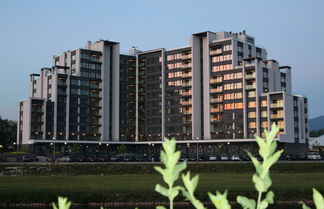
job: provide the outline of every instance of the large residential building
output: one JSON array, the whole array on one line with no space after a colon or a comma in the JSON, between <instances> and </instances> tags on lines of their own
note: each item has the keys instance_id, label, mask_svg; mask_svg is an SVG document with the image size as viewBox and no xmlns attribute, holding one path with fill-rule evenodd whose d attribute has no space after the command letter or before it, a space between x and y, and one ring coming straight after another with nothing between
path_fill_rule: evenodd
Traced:
<instances>
[{"instance_id":1,"label":"large residential building","mask_svg":"<svg viewBox=\"0 0 324 209\"><path fill-rule=\"evenodd\" d=\"M263 129L270 129L272 123L276 123L281 128L277 139L286 150L301 152L307 148L308 140L307 98L292 94L291 66L280 66L276 60L267 59L267 51L256 45L253 37L247 35L244 31L239 33L225 32L207 32L192 34L189 46L168 50L163 48L141 52L132 47L130 55L121 55L119 49L119 43L108 41L89 42L85 48L65 52L61 56L53 57L53 68L42 68L40 74L31 74L30 79L30 97L19 103L18 136L18 144L47 144L56 143L64 146L72 143L92 145L105 144L151 145L158 144L166 137L174 137L189 147L191 143L198 143L210 146L220 143L231 143L237 146L254 145L254 134L262 135Z\"/></svg>"}]
</instances>

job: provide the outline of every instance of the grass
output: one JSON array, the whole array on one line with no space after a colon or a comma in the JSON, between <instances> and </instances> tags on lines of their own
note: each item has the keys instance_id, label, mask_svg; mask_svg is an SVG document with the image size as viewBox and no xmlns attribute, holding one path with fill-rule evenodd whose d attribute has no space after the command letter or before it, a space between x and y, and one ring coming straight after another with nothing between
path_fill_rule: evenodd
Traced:
<instances>
[{"instance_id":1,"label":"grass","mask_svg":"<svg viewBox=\"0 0 324 209\"><path fill-rule=\"evenodd\" d=\"M162 182L161 176L157 174L126 174L122 175L110 175L98 176L90 175L68 176L59 175L55 176L0 176L0 203L33 203L37 202L44 203L55 201L58 195L68 196L74 202L84 203L93 202L108 202L143 201L164 201L164 198L154 191L155 184ZM324 191L324 173L275 173L271 175L273 181L273 185L272 189L276 194L277 199L286 200L299 199L311 199L311 189L315 187L322 192ZM227 173L222 173L212 174L202 173L200 176L200 182L198 188L198 196L203 199L207 198L207 191L215 192L217 190L223 191L228 188L230 199L234 199L238 193L248 195L255 195L253 184L251 180L252 174L244 173L239 174Z\"/></svg>"}]
</instances>

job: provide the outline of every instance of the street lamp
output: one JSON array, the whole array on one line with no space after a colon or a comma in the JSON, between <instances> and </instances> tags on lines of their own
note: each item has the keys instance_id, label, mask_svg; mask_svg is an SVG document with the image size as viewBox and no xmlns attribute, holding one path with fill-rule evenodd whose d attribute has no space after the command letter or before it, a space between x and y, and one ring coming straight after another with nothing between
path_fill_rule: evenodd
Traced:
<instances>
[{"instance_id":1,"label":"street lamp","mask_svg":"<svg viewBox=\"0 0 324 209\"><path fill-rule=\"evenodd\" d=\"M55 162L55 137L53 137L53 162Z\"/></svg>"},{"instance_id":2,"label":"street lamp","mask_svg":"<svg viewBox=\"0 0 324 209\"><path fill-rule=\"evenodd\" d=\"M196 156L197 160L196 158L198 164L198 155L199 157L198 150L198 143L199 137L196 137L196 143L197 141L196 146Z\"/></svg>"}]
</instances>

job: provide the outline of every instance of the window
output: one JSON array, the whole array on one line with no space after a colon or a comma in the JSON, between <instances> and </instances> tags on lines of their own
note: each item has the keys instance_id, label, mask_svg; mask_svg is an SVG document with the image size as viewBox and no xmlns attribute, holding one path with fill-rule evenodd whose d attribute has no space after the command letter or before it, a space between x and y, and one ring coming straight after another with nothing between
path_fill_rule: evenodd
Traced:
<instances>
[{"instance_id":1,"label":"window","mask_svg":"<svg viewBox=\"0 0 324 209\"><path fill-rule=\"evenodd\" d=\"M234 106L235 108L236 109L243 109L243 103L241 102L237 103L236 102Z\"/></svg>"},{"instance_id":2,"label":"window","mask_svg":"<svg viewBox=\"0 0 324 209\"><path fill-rule=\"evenodd\" d=\"M264 107L268 106L267 105L267 100L262 100L261 102L261 106Z\"/></svg>"},{"instance_id":3,"label":"window","mask_svg":"<svg viewBox=\"0 0 324 209\"><path fill-rule=\"evenodd\" d=\"M248 102L248 107L251 108L255 108L256 106L256 102L254 101L250 101L252 102Z\"/></svg>"},{"instance_id":4,"label":"window","mask_svg":"<svg viewBox=\"0 0 324 209\"><path fill-rule=\"evenodd\" d=\"M249 112L248 114L248 118L256 118L256 112Z\"/></svg>"},{"instance_id":5,"label":"window","mask_svg":"<svg viewBox=\"0 0 324 209\"><path fill-rule=\"evenodd\" d=\"M73 61L76 60L76 55L72 55L72 59Z\"/></svg>"},{"instance_id":6,"label":"window","mask_svg":"<svg viewBox=\"0 0 324 209\"><path fill-rule=\"evenodd\" d=\"M242 92L237 92L239 93L235 93L235 99L241 99L242 97Z\"/></svg>"},{"instance_id":7,"label":"window","mask_svg":"<svg viewBox=\"0 0 324 209\"><path fill-rule=\"evenodd\" d=\"M249 128L256 128L256 122L251 122L248 124Z\"/></svg>"},{"instance_id":8,"label":"window","mask_svg":"<svg viewBox=\"0 0 324 209\"><path fill-rule=\"evenodd\" d=\"M261 117L267 117L267 111L262 111L261 113Z\"/></svg>"},{"instance_id":9,"label":"window","mask_svg":"<svg viewBox=\"0 0 324 209\"><path fill-rule=\"evenodd\" d=\"M252 98L256 96L256 92L254 91L249 91L248 93L248 97L251 98Z\"/></svg>"},{"instance_id":10,"label":"window","mask_svg":"<svg viewBox=\"0 0 324 209\"><path fill-rule=\"evenodd\" d=\"M268 125L267 121L262 121L261 124L262 129L263 128L267 128L268 126Z\"/></svg>"},{"instance_id":11,"label":"window","mask_svg":"<svg viewBox=\"0 0 324 209\"><path fill-rule=\"evenodd\" d=\"M224 45L223 47L223 51L228 51L232 50L232 45Z\"/></svg>"}]
</instances>

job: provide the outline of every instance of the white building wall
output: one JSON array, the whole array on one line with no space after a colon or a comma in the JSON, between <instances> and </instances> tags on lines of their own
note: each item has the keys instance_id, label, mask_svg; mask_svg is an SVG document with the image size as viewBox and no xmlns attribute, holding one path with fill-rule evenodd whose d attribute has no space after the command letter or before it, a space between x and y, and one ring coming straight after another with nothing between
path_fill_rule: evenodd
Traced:
<instances>
[{"instance_id":1,"label":"white building wall","mask_svg":"<svg viewBox=\"0 0 324 209\"><path fill-rule=\"evenodd\" d=\"M201 84L201 59L200 61L201 56L200 49L201 45L200 42L200 38L197 36L193 35L191 41L192 41L191 45L192 49L192 136L194 139L201 138Z\"/></svg>"}]
</instances>

